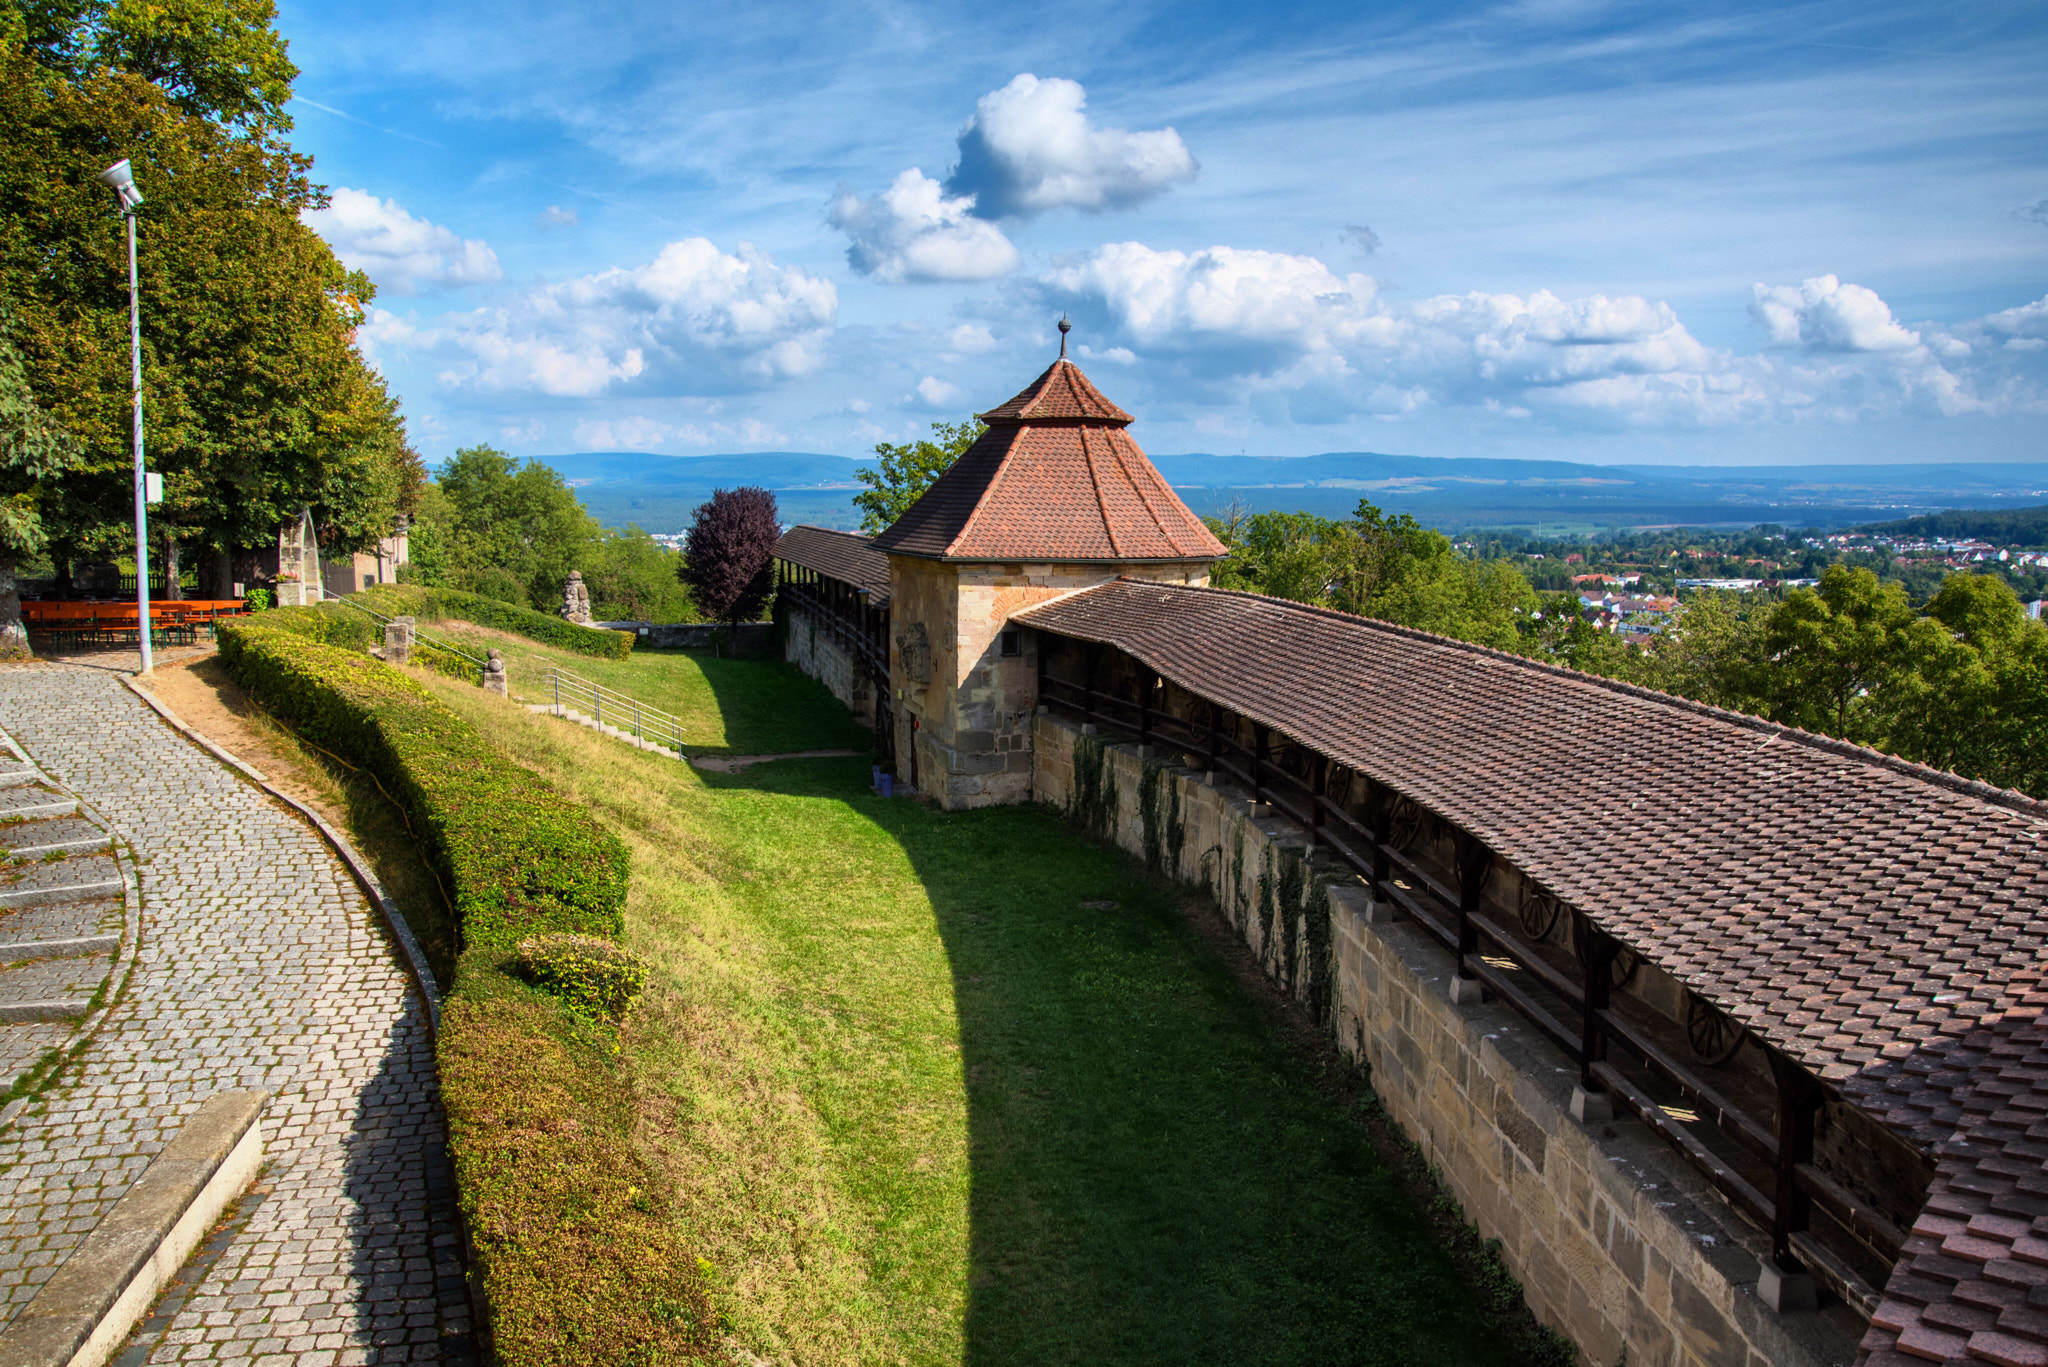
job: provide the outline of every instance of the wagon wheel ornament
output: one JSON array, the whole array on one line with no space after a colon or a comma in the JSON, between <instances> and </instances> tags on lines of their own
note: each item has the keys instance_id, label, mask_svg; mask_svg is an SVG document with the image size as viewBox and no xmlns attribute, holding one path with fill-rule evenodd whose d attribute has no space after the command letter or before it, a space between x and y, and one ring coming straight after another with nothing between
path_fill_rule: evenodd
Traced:
<instances>
[{"instance_id":1,"label":"wagon wheel ornament","mask_svg":"<svg viewBox=\"0 0 2048 1367\"><path fill-rule=\"evenodd\" d=\"M1695 1057L1707 1066L1718 1067L1730 1061L1739 1050L1747 1037L1746 1029L1726 1013L1698 995L1689 991L1686 1024L1688 1042Z\"/></svg>"},{"instance_id":2,"label":"wagon wheel ornament","mask_svg":"<svg viewBox=\"0 0 2048 1367\"><path fill-rule=\"evenodd\" d=\"M1525 883L1518 909L1518 919L1523 932L1533 941L1542 941L1550 934L1560 914L1561 906L1558 898L1530 883Z\"/></svg>"},{"instance_id":3,"label":"wagon wheel ornament","mask_svg":"<svg viewBox=\"0 0 2048 1367\"><path fill-rule=\"evenodd\" d=\"M1423 827L1424 813L1416 804L1405 796L1395 800L1390 813L1388 824L1389 837L1387 843L1390 848L1398 852L1405 852L1415 840Z\"/></svg>"},{"instance_id":4,"label":"wagon wheel ornament","mask_svg":"<svg viewBox=\"0 0 2048 1367\"><path fill-rule=\"evenodd\" d=\"M1614 955L1609 966L1609 990L1618 990L1627 986L1637 973L1642 958L1631 948L1617 941ZM1575 956L1582 969L1589 966L1589 946L1591 923L1581 915L1575 918L1572 937Z\"/></svg>"}]
</instances>

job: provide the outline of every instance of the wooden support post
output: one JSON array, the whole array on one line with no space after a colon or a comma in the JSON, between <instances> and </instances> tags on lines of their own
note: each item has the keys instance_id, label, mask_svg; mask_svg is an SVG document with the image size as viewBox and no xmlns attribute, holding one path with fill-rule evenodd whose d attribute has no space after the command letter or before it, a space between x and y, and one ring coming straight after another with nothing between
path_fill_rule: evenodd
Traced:
<instances>
[{"instance_id":1,"label":"wooden support post","mask_svg":"<svg viewBox=\"0 0 2048 1367\"><path fill-rule=\"evenodd\" d=\"M1386 851L1391 839L1391 824L1394 801L1393 794L1375 782L1371 787L1373 840L1373 889L1376 900L1392 901L1385 889L1391 875L1391 862Z\"/></svg>"},{"instance_id":2,"label":"wooden support post","mask_svg":"<svg viewBox=\"0 0 2048 1367\"><path fill-rule=\"evenodd\" d=\"M1812 1199L1799 1189L1794 1179L1797 1165L1812 1162L1816 1119L1822 1100L1820 1083L1806 1069L1773 1048L1765 1048L1777 1089L1776 1141L1777 1149L1772 1258L1784 1272L1793 1273L1805 1271L1790 1249L1790 1237L1809 1228Z\"/></svg>"},{"instance_id":3,"label":"wooden support post","mask_svg":"<svg viewBox=\"0 0 2048 1367\"><path fill-rule=\"evenodd\" d=\"M1612 936L1600 929L1582 914L1574 912L1574 933L1583 969L1582 990L1583 1008L1579 1089L1587 1095L1601 1095L1604 1090L1591 1071L1594 1064L1604 1062L1607 1056L1607 1036L1599 1015L1611 1002L1612 968L1619 946Z\"/></svg>"},{"instance_id":4,"label":"wooden support post","mask_svg":"<svg viewBox=\"0 0 2048 1367\"><path fill-rule=\"evenodd\" d=\"M1141 750L1150 744L1153 684L1145 684L1138 687L1139 719L1139 739Z\"/></svg>"},{"instance_id":5,"label":"wooden support post","mask_svg":"<svg viewBox=\"0 0 2048 1367\"><path fill-rule=\"evenodd\" d=\"M1210 774L1215 775L1218 766L1220 719L1220 708L1212 701L1205 700L1207 709L1208 729L1206 767Z\"/></svg>"},{"instance_id":6,"label":"wooden support post","mask_svg":"<svg viewBox=\"0 0 2048 1367\"><path fill-rule=\"evenodd\" d=\"M1253 723L1253 743L1249 771L1252 787L1252 802L1257 803L1263 802L1263 771L1268 739L1268 730L1263 724Z\"/></svg>"},{"instance_id":7,"label":"wooden support post","mask_svg":"<svg viewBox=\"0 0 2048 1367\"><path fill-rule=\"evenodd\" d=\"M1477 985L1477 978L1468 962L1478 954L1478 932L1471 922L1471 915L1479 910L1485 883L1493 864L1493 853L1477 838L1461 832L1454 839L1455 870L1458 880L1456 976Z\"/></svg>"}]
</instances>

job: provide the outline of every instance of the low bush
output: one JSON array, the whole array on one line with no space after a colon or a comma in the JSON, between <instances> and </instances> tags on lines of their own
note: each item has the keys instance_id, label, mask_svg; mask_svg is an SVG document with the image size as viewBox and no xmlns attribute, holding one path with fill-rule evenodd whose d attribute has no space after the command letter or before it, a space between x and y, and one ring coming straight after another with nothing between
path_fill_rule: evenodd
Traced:
<instances>
[{"instance_id":1,"label":"low bush","mask_svg":"<svg viewBox=\"0 0 2048 1367\"><path fill-rule=\"evenodd\" d=\"M520 942L518 949L519 964L529 980L552 991L576 1014L594 1022L616 1025L623 1020L646 983L646 964L637 956L614 941L583 935L556 933L530 937Z\"/></svg>"},{"instance_id":2,"label":"low bush","mask_svg":"<svg viewBox=\"0 0 2048 1367\"><path fill-rule=\"evenodd\" d=\"M457 917L462 951L438 1037L441 1087L462 1210L470 1230L492 1351L506 1367L591 1367L712 1357L719 1330L696 1262L677 1235L666 1198L632 1146L632 1089L614 1068L606 1041L570 1008L579 1006L621 1016L645 977L637 961L609 941L621 932L629 859L619 839L533 773L513 763L415 681L366 654L325 643L335 621L318 610L289 610L220 624L221 660L248 691L312 742L371 772L403 811ZM560 1000L525 986L509 971L522 944L534 946L535 975L560 985Z\"/></svg>"},{"instance_id":3,"label":"low bush","mask_svg":"<svg viewBox=\"0 0 2048 1367\"><path fill-rule=\"evenodd\" d=\"M275 613L219 625L220 655L228 670L267 707L291 721L309 738L373 772L411 817L413 828L453 905L465 948L488 948L508 956L523 937L551 930L616 937L620 933L628 869L624 846L584 811L491 747L481 735L412 680L369 656L323 645L307 633L271 626Z\"/></svg>"},{"instance_id":4,"label":"low bush","mask_svg":"<svg viewBox=\"0 0 2048 1367\"><path fill-rule=\"evenodd\" d=\"M636 639L635 633L586 627L521 606L454 589L400 584L367 589L362 596L368 605L388 615L412 615L424 621L440 621L450 617L518 635L581 654L608 659L623 659L629 655Z\"/></svg>"}]
</instances>

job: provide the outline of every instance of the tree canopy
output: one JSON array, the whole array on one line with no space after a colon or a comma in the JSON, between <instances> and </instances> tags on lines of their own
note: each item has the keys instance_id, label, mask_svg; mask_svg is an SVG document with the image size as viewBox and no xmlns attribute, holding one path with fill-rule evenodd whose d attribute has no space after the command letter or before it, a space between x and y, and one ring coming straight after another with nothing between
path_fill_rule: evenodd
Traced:
<instances>
[{"instance_id":1,"label":"tree canopy","mask_svg":"<svg viewBox=\"0 0 2048 1367\"><path fill-rule=\"evenodd\" d=\"M766 489L747 486L732 490L716 490L711 501L699 506L685 543L682 573L706 619L734 623L757 618L773 591L772 550L780 534L774 495Z\"/></svg>"},{"instance_id":2,"label":"tree canopy","mask_svg":"<svg viewBox=\"0 0 2048 1367\"><path fill-rule=\"evenodd\" d=\"M271 5L240 0L0 0L0 296L12 310L25 378L43 409L79 439L84 459L51 489L42 509L54 554L116 553L130 515L127 265L124 227L111 195L92 177L126 156L146 197L138 216L147 450L167 489L152 521L201 553L267 543L281 523L309 505L330 553L366 548L410 508L425 477L390 394L353 345L374 287L359 273L347 271L299 215L326 202L304 159L281 141L293 70L271 25Z\"/></svg>"},{"instance_id":3,"label":"tree canopy","mask_svg":"<svg viewBox=\"0 0 2048 1367\"><path fill-rule=\"evenodd\" d=\"M933 422L933 437L902 444L876 443L877 466L857 469L855 478L868 487L853 497L862 515L862 530L870 534L879 533L901 516L987 429L977 418L971 416L960 423Z\"/></svg>"}]
</instances>

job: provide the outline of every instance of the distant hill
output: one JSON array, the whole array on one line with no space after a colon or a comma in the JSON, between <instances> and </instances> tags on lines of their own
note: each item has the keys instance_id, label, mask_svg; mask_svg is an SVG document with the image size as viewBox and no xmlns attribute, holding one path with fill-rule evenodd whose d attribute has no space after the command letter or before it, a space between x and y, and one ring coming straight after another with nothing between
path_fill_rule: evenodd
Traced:
<instances>
[{"instance_id":1,"label":"distant hill","mask_svg":"<svg viewBox=\"0 0 2048 1367\"><path fill-rule=\"evenodd\" d=\"M1746 526L1764 522L1835 529L1906 514L1932 513L1961 504L1994 509L2002 502L2033 504L2048 496L2048 464L1957 464L1767 467L1602 466L1562 461L1400 456L1365 451L1299 457L1230 456L1201 453L1153 456L1161 472L1198 514L1214 514L1236 502L1251 510L1302 510L1332 517L1349 516L1361 498L1442 528L1521 527L1548 531L1662 525ZM715 488L755 483L775 491L784 520L844 528L856 527L854 472L872 459L800 452L759 452L681 457L629 452L599 452L536 457L564 475L596 518L612 527L634 522L651 531L679 531Z\"/></svg>"},{"instance_id":2,"label":"distant hill","mask_svg":"<svg viewBox=\"0 0 2048 1367\"><path fill-rule=\"evenodd\" d=\"M1859 527L1854 530L1877 534L1926 539L1977 539L2003 546L2017 546L2030 549L2048 547L2048 503L2036 507L2009 509L1959 509Z\"/></svg>"}]
</instances>

